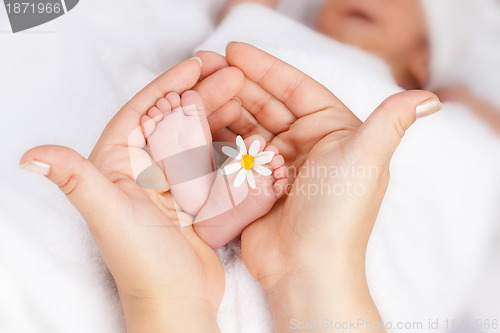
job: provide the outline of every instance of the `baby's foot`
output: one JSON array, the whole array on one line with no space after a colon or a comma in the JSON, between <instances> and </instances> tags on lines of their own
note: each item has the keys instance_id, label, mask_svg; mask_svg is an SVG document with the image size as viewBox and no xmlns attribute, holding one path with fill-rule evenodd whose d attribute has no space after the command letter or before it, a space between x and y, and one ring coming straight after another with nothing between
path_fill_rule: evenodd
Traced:
<instances>
[{"instance_id":1,"label":"baby's foot","mask_svg":"<svg viewBox=\"0 0 500 333\"><path fill-rule=\"evenodd\" d=\"M222 150L231 157L218 172L207 201L199 213L195 220L194 228L197 234L201 238L214 249L221 247L239 235L246 226L268 213L277 201L284 193L288 183L287 176L287 169L284 165L284 158L278 154L278 149L273 146L266 146L264 138L257 136L252 136L243 141L240 136L237 141L239 151L226 147Z\"/></svg>"},{"instance_id":2,"label":"baby's foot","mask_svg":"<svg viewBox=\"0 0 500 333\"><path fill-rule=\"evenodd\" d=\"M187 91L181 97L176 93L170 93L158 101L141 120L141 125L153 158L162 168L167 178L173 197L182 210L191 215L197 215L207 199L215 176L214 172L211 145L212 139L204 108L204 104L199 94L193 91Z\"/></svg>"}]
</instances>

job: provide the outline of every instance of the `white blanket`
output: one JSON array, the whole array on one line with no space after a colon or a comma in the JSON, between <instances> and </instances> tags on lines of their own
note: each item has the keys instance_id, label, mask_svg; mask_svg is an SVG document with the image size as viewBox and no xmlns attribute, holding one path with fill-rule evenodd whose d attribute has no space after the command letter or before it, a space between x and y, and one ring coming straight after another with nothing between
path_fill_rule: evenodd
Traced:
<instances>
[{"instance_id":1,"label":"white blanket","mask_svg":"<svg viewBox=\"0 0 500 333\"><path fill-rule=\"evenodd\" d=\"M89 153L103 128L119 107L148 82L175 63L192 55L193 49L213 31L214 16L222 1L188 0L179 1L127 0L118 2L83 0L70 13L52 22L21 34L0 33L0 130L2 155L0 169L0 332L83 332L110 333L123 331L122 315L113 284L83 221L58 190L44 179L18 170L17 163L23 152L33 146L46 143L68 145L84 155ZM408 133L393 162L391 185L374 232L368 258L368 271L372 293L386 320L399 321L414 318L445 316L465 293L483 256L486 240L495 216L494 205L498 200L499 148L485 128L459 106L447 105L442 113L417 124ZM363 120L386 97L399 90L381 63L357 50L336 43L276 14L256 8L240 7L200 48L222 51L226 42L235 39L252 42L297 66L324 84ZM272 323L264 294L242 265L237 243L219 251L226 269L226 293L218 316L223 332L272 332ZM9 30L5 13L0 9L0 31Z\"/></svg>"}]
</instances>

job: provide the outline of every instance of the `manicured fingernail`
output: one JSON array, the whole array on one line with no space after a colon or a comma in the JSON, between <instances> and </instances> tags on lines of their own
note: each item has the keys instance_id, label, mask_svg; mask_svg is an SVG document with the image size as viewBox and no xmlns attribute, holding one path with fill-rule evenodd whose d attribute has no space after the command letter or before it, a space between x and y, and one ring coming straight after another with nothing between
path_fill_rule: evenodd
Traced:
<instances>
[{"instance_id":1,"label":"manicured fingernail","mask_svg":"<svg viewBox=\"0 0 500 333\"><path fill-rule=\"evenodd\" d=\"M39 161L32 160L24 163L20 165L21 168L29 172L41 175L46 176L49 174L50 170L50 165Z\"/></svg>"},{"instance_id":2,"label":"manicured fingernail","mask_svg":"<svg viewBox=\"0 0 500 333\"><path fill-rule=\"evenodd\" d=\"M441 110L442 109L442 105L439 99L435 98L432 98L419 105L416 109L416 114L417 118L420 118L428 116L437 112Z\"/></svg>"},{"instance_id":3,"label":"manicured fingernail","mask_svg":"<svg viewBox=\"0 0 500 333\"><path fill-rule=\"evenodd\" d=\"M239 98L235 96L235 97L232 98L237 101L240 105L241 106L242 106L242 102Z\"/></svg>"},{"instance_id":4,"label":"manicured fingernail","mask_svg":"<svg viewBox=\"0 0 500 333\"><path fill-rule=\"evenodd\" d=\"M193 60L193 59L197 61L198 61L198 62L200 65L201 68L203 65L201 58L197 57L194 57L189 60Z\"/></svg>"}]
</instances>

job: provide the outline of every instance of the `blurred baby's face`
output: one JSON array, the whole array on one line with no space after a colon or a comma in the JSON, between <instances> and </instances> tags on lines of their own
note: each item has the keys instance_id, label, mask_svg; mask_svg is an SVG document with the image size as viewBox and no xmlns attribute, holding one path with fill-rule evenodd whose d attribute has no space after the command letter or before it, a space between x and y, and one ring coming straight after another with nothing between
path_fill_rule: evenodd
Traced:
<instances>
[{"instance_id":1,"label":"blurred baby's face","mask_svg":"<svg viewBox=\"0 0 500 333\"><path fill-rule=\"evenodd\" d=\"M428 59L429 55L426 24L423 12L419 0L326 0L318 19L318 30L323 33L339 41L359 47L382 58L390 65L395 78L401 86L407 89L422 88L428 83Z\"/></svg>"}]
</instances>

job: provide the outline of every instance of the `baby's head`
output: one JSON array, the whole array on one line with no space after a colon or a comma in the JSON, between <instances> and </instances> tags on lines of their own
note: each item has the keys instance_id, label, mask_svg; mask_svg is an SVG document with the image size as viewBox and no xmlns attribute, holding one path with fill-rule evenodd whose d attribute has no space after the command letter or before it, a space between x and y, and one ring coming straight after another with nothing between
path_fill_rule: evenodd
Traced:
<instances>
[{"instance_id":1,"label":"baby's head","mask_svg":"<svg viewBox=\"0 0 500 333\"><path fill-rule=\"evenodd\" d=\"M429 53L428 31L425 17L420 0L326 0L318 19L318 30L324 34L342 42L359 47L384 59L391 67L394 77L401 86L407 89L424 88L429 82Z\"/></svg>"}]
</instances>

